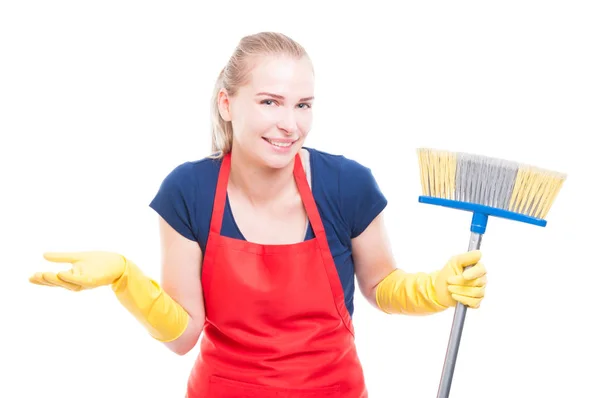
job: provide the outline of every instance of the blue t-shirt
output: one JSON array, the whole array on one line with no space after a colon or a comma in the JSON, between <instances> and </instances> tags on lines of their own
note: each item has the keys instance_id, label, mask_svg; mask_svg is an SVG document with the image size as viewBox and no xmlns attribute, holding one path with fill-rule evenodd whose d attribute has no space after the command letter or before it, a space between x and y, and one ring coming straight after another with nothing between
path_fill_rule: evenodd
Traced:
<instances>
[{"instance_id":1,"label":"blue t-shirt","mask_svg":"<svg viewBox=\"0 0 600 398\"><path fill-rule=\"evenodd\" d=\"M351 240L361 234L372 221L387 205L387 201L380 189L370 169L353 160L344 157L305 147L309 154L311 189L321 217L344 292L346 307L352 317L354 308L355 276L351 245ZM208 235L221 160L208 158L185 162L174 168L165 178L150 205L162 218L183 236L198 243L204 254ZM224 213L221 234L227 237L244 240L243 236L236 224L227 199ZM305 239L314 239L314 231L309 226Z\"/></svg>"}]
</instances>

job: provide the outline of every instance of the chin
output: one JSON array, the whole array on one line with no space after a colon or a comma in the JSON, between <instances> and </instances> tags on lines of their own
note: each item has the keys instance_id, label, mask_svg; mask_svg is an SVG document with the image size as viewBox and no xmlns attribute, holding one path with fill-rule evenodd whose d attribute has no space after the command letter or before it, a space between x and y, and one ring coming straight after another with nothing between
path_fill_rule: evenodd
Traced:
<instances>
[{"instance_id":1,"label":"chin","mask_svg":"<svg viewBox=\"0 0 600 398\"><path fill-rule=\"evenodd\" d=\"M295 150L287 154L282 155L280 154L276 155L270 154L261 154L260 158L263 164L267 167L273 169L280 169L290 165L294 160L296 154L299 150Z\"/></svg>"}]
</instances>

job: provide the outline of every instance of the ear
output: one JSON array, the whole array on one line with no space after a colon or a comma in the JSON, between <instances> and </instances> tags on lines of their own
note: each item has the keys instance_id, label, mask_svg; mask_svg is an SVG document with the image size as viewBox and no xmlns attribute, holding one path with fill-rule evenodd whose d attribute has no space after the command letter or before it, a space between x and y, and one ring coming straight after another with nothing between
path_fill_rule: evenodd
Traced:
<instances>
[{"instance_id":1,"label":"ear","mask_svg":"<svg viewBox=\"0 0 600 398\"><path fill-rule=\"evenodd\" d=\"M231 105L229 95L225 89L220 89L218 96L218 107L221 117L227 122L231 121L231 112L230 107Z\"/></svg>"}]
</instances>

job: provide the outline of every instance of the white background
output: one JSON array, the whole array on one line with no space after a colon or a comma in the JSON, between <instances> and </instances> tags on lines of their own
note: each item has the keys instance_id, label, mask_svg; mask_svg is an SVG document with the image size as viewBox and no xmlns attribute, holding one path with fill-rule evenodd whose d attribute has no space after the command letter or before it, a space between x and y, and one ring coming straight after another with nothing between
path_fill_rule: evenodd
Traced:
<instances>
[{"instance_id":1,"label":"white background","mask_svg":"<svg viewBox=\"0 0 600 398\"><path fill-rule=\"evenodd\" d=\"M150 338L106 288L80 293L31 285L26 279L36 271L64 269L43 260L43 251L100 249L121 252L139 264L150 277L159 278L159 246L156 214L147 206L164 178L177 164L209 154L209 101L216 76L242 35L269 29L286 33L304 45L313 59L317 75L315 123L306 145L345 155L371 167L388 199L387 222L399 265L410 272L440 269L451 255L467 250L470 214L417 203L420 188L415 148L425 146L477 153L520 161L567 173L569 177L549 215L546 229L492 218L482 244L490 284L482 308L468 312L451 397L598 397L599 313L598 151L595 142L600 128L600 11L594 1L417 2L392 4L370 1L359 4L306 1L211 5L190 2L106 1L5 1L0 8L0 149L2 278L0 325L0 397L180 397L198 349L181 358ZM355 320L358 347L372 397L435 397L453 312L427 317L386 316L371 307L357 294Z\"/></svg>"}]
</instances>

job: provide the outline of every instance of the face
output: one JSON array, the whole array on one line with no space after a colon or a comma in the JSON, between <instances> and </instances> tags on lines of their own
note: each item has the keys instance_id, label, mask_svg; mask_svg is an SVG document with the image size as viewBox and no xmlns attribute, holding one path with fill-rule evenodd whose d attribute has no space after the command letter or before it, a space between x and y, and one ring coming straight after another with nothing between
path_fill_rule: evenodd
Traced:
<instances>
[{"instance_id":1,"label":"face","mask_svg":"<svg viewBox=\"0 0 600 398\"><path fill-rule=\"evenodd\" d=\"M232 122L234 134L232 150L243 155L245 159L271 168L280 168L290 164L296 154L301 148L312 125L312 108L314 88L314 76L311 62L308 58L296 59L285 57L266 57L257 62L252 70L249 82L238 90L235 96L229 96L222 90L219 102L222 117Z\"/></svg>"}]
</instances>

